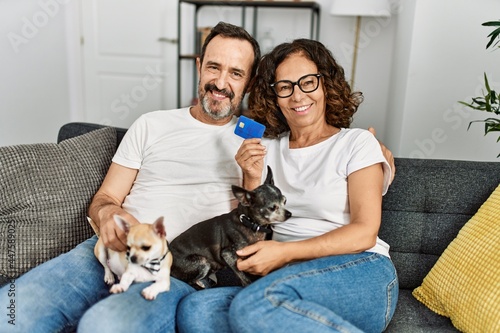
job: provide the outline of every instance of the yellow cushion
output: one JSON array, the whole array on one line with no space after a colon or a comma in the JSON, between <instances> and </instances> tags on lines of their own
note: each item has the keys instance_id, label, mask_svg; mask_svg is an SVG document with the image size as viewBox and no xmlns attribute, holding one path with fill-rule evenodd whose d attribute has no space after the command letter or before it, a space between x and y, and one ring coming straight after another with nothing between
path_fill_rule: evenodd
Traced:
<instances>
[{"instance_id":1,"label":"yellow cushion","mask_svg":"<svg viewBox=\"0 0 500 333\"><path fill-rule=\"evenodd\" d=\"M457 236L449 245L423 281L422 285L413 290L413 296L436 313L450 318L454 326L459 330L465 332L500 332L500 184L474 216L466 223Z\"/></svg>"}]
</instances>

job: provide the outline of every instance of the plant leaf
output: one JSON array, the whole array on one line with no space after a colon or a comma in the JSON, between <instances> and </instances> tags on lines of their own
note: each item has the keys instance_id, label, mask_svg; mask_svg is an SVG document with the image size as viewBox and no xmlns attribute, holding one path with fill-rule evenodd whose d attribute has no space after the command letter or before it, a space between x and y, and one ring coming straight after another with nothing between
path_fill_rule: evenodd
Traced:
<instances>
[{"instance_id":1,"label":"plant leaf","mask_svg":"<svg viewBox=\"0 0 500 333\"><path fill-rule=\"evenodd\" d=\"M487 37L490 37L490 39L486 46L486 49L488 49L498 37L500 34L500 28L498 28L496 29L490 33ZM497 45L499 41L496 41L494 45Z\"/></svg>"},{"instance_id":2,"label":"plant leaf","mask_svg":"<svg viewBox=\"0 0 500 333\"><path fill-rule=\"evenodd\" d=\"M469 130L472 124L480 122L480 123L484 123L485 127L485 135L490 132L493 132L500 131L500 119L494 118L487 118L483 120L475 120L470 122L468 126L467 130Z\"/></svg>"},{"instance_id":3,"label":"plant leaf","mask_svg":"<svg viewBox=\"0 0 500 333\"><path fill-rule=\"evenodd\" d=\"M500 26L500 20L498 21L490 21L482 23L482 26Z\"/></svg>"},{"instance_id":4,"label":"plant leaf","mask_svg":"<svg viewBox=\"0 0 500 333\"><path fill-rule=\"evenodd\" d=\"M497 96L495 91L493 90L491 90L490 103L491 104L497 104Z\"/></svg>"},{"instance_id":5,"label":"plant leaf","mask_svg":"<svg viewBox=\"0 0 500 333\"><path fill-rule=\"evenodd\" d=\"M474 97L476 98L472 98L473 103L477 104L479 107L483 107L487 104L482 100L486 100L485 99L484 97Z\"/></svg>"},{"instance_id":6,"label":"plant leaf","mask_svg":"<svg viewBox=\"0 0 500 333\"><path fill-rule=\"evenodd\" d=\"M500 40L494 41L499 37L500 33L500 19L499 21L491 21L485 22L481 25L486 26L492 26L494 27L499 26L499 28L496 29L491 32L487 37L490 38L489 42L487 43L486 48L487 50L491 45L496 46L500 41Z\"/></svg>"},{"instance_id":7,"label":"plant leaf","mask_svg":"<svg viewBox=\"0 0 500 333\"><path fill-rule=\"evenodd\" d=\"M491 123L495 123L499 125L500 125L500 119L494 118L488 118L483 121Z\"/></svg>"},{"instance_id":8,"label":"plant leaf","mask_svg":"<svg viewBox=\"0 0 500 333\"><path fill-rule=\"evenodd\" d=\"M491 91L488 80L486 73L484 73L485 86L489 94Z\"/></svg>"}]
</instances>

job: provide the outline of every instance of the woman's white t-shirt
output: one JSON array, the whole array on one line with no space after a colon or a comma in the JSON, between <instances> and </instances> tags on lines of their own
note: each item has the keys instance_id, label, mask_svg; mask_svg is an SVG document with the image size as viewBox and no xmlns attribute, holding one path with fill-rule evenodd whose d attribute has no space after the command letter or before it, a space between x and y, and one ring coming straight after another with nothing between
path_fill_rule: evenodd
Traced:
<instances>
[{"instance_id":1,"label":"woman's white t-shirt","mask_svg":"<svg viewBox=\"0 0 500 333\"><path fill-rule=\"evenodd\" d=\"M291 211L293 216L285 222L274 225L273 239L280 241L293 241L306 239L318 236L349 223L350 219L347 183L347 177L352 173L363 168L379 163L383 163L384 173L384 180L383 195L387 191L391 174L390 168L382 153L379 143L370 132L360 129L341 129L339 133L322 142L309 147L294 149L289 149L289 136L286 135L276 140L263 140L263 144L267 147L266 163L272 168L275 183L287 198L287 209ZM389 256L389 248L388 244L377 238L377 244L370 251Z\"/></svg>"}]
</instances>

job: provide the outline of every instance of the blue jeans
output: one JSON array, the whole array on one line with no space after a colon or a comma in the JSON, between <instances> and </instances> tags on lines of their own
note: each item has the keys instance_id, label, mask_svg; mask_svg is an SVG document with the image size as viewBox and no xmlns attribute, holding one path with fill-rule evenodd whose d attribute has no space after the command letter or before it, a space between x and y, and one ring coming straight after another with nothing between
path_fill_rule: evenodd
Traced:
<instances>
[{"instance_id":1,"label":"blue jeans","mask_svg":"<svg viewBox=\"0 0 500 333\"><path fill-rule=\"evenodd\" d=\"M379 254L366 252L359 254L326 257L287 266L261 278L246 288L236 287L217 288L205 290L186 296L181 302L177 310L177 323L179 332L302 332L382 332L388 324L395 310L398 296L398 283L396 271L390 259Z\"/></svg>"},{"instance_id":2,"label":"blue jeans","mask_svg":"<svg viewBox=\"0 0 500 333\"><path fill-rule=\"evenodd\" d=\"M160 293L155 301L146 301L139 292L150 283L133 284L127 292L110 296L109 287L104 282L104 270L94 255L93 250L97 240L94 236L71 251L38 266L14 281L15 291L15 326L9 323L10 318L4 315L7 310L2 311L0 323L0 332L74 332L78 325L78 332L174 332L176 308L180 299L195 290L187 284L172 278L170 292ZM14 299L8 295L9 285L0 289L0 306L5 307Z\"/></svg>"}]
</instances>

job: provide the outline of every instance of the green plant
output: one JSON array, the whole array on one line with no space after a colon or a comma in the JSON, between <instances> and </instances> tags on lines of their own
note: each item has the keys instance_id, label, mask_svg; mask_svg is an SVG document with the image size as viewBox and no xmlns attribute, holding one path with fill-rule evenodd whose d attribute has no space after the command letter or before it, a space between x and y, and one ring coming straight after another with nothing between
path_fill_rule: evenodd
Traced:
<instances>
[{"instance_id":1,"label":"green plant","mask_svg":"<svg viewBox=\"0 0 500 333\"><path fill-rule=\"evenodd\" d=\"M490 88L490 87L486 73L484 73L485 90L482 96L474 97L470 103L460 101L461 104L476 110L495 113L495 115L500 116L500 94ZM500 48L500 20L496 21L491 21L483 23L482 25L496 27L488 36L489 37L489 41L486 46L486 50L491 47L496 48L494 47ZM500 119L491 117L489 117L483 120L476 120L469 123L468 130L473 123L480 122L484 123L485 127L485 135L491 132L500 132ZM496 141L500 142L500 135ZM499 153L496 158L500 157Z\"/></svg>"}]
</instances>

